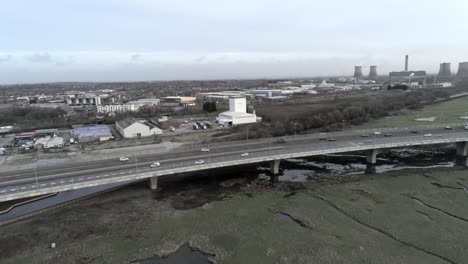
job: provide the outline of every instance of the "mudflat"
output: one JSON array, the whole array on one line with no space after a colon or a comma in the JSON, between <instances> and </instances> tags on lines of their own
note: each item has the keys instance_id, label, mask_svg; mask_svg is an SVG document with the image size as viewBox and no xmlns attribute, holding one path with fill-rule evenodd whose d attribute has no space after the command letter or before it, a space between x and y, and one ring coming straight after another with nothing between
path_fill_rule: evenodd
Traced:
<instances>
[{"instance_id":1,"label":"mudflat","mask_svg":"<svg viewBox=\"0 0 468 264\"><path fill-rule=\"evenodd\" d=\"M437 168L439 169L390 172L376 175L358 175L342 180L309 181L304 183L279 183L273 186L267 181L232 180L206 185L201 184L174 191L166 189L155 195L143 185L136 185L0 228L0 263L126 263L174 253L184 244L208 254L212 262L219 263L440 263L465 263L468 258L468 211L466 206L468 201L468 170L456 168ZM55 250L49 247L51 243L57 243Z\"/></svg>"}]
</instances>

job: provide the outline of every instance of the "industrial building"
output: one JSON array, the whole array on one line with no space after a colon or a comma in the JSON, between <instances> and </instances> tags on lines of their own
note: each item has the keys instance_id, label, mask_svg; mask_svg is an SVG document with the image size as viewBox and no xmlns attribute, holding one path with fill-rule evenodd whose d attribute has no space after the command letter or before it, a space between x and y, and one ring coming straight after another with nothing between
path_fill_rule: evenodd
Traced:
<instances>
[{"instance_id":1,"label":"industrial building","mask_svg":"<svg viewBox=\"0 0 468 264\"><path fill-rule=\"evenodd\" d=\"M245 92L243 91L223 91L219 92L212 92L198 93L197 96L197 100L204 101L228 101L230 97L240 96L244 96Z\"/></svg>"},{"instance_id":2,"label":"industrial building","mask_svg":"<svg viewBox=\"0 0 468 264\"><path fill-rule=\"evenodd\" d=\"M72 132L73 138L75 138L78 142L83 143L96 142L107 141L114 138L110 129L107 125L92 125L90 126L86 126L73 129Z\"/></svg>"},{"instance_id":3,"label":"industrial building","mask_svg":"<svg viewBox=\"0 0 468 264\"><path fill-rule=\"evenodd\" d=\"M403 71L401 72L390 72L389 76L390 82L404 82L411 83L417 81L417 82L421 82L424 84L426 83L427 77L426 71Z\"/></svg>"},{"instance_id":4,"label":"industrial building","mask_svg":"<svg viewBox=\"0 0 468 264\"><path fill-rule=\"evenodd\" d=\"M172 96L167 96L169 97L164 97L160 99L161 101L161 105L164 106L173 106L171 107L182 106L186 107L189 106L195 106L196 104L196 97L190 97Z\"/></svg>"},{"instance_id":5,"label":"industrial building","mask_svg":"<svg viewBox=\"0 0 468 264\"><path fill-rule=\"evenodd\" d=\"M132 112L137 111L140 107L136 105L128 104L112 104L110 105L98 105L97 108L97 112L100 113L115 113Z\"/></svg>"},{"instance_id":6,"label":"industrial building","mask_svg":"<svg viewBox=\"0 0 468 264\"><path fill-rule=\"evenodd\" d=\"M57 134L58 130L59 129L39 129L41 130L36 130L35 133L36 137L53 137Z\"/></svg>"},{"instance_id":7,"label":"industrial building","mask_svg":"<svg viewBox=\"0 0 468 264\"><path fill-rule=\"evenodd\" d=\"M64 103L35 103L28 105L31 107L41 108L46 109L52 109L50 110L60 109L66 112L69 112L70 110L70 106Z\"/></svg>"},{"instance_id":8,"label":"industrial building","mask_svg":"<svg viewBox=\"0 0 468 264\"><path fill-rule=\"evenodd\" d=\"M125 104L113 104L97 105L97 111L100 113L114 113L133 112L137 111L142 107L146 106L153 107L158 106L160 102L160 99L154 98L152 99L141 99L136 101L132 101Z\"/></svg>"},{"instance_id":9,"label":"industrial building","mask_svg":"<svg viewBox=\"0 0 468 264\"><path fill-rule=\"evenodd\" d=\"M405 71L401 71L391 72L389 74L389 81L392 82L406 82L410 84L413 82L417 81L419 83L424 87L426 86L427 76L426 71L409 71L409 57L407 54L405 57Z\"/></svg>"},{"instance_id":10,"label":"industrial building","mask_svg":"<svg viewBox=\"0 0 468 264\"><path fill-rule=\"evenodd\" d=\"M0 129L0 135L4 135L8 134L12 132L14 127L12 126L1 126Z\"/></svg>"},{"instance_id":11,"label":"industrial building","mask_svg":"<svg viewBox=\"0 0 468 264\"><path fill-rule=\"evenodd\" d=\"M162 134L162 130L158 128L154 122L143 120L139 120L132 118L127 118L116 122L116 128L119 132L124 138L136 138Z\"/></svg>"},{"instance_id":12,"label":"industrial building","mask_svg":"<svg viewBox=\"0 0 468 264\"><path fill-rule=\"evenodd\" d=\"M101 103L101 98L98 96L94 94L73 94L68 96L66 99L67 104L71 106L76 106L95 105L100 105Z\"/></svg>"},{"instance_id":13,"label":"industrial building","mask_svg":"<svg viewBox=\"0 0 468 264\"><path fill-rule=\"evenodd\" d=\"M247 105L245 97L233 97L229 99L229 111L225 112L219 114L217 118L217 122L222 125L229 126L233 126L243 124L256 123L258 118L255 114L247 113Z\"/></svg>"},{"instance_id":14,"label":"industrial building","mask_svg":"<svg viewBox=\"0 0 468 264\"><path fill-rule=\"evenodd\" d=\"M60 148L64 146L64 139L61 137L45 137L37 140L36 141L34 145L37 146L39 146L45 149L54 148Z\"/></svg>"},{"instance_id":15,"label":"industrial building","mask_svg":"<svg viewBox=\"0 0 468 264\"><path fill-rule=\"evenodd\" d=\"M158 106L160 103L160 99L156 98L151 98L149 99L140 99L135 101L131 101L126 104L129 105L134 105L138 107L138 108L146 106L153 107Z\"/></svg>"}]
</instances>

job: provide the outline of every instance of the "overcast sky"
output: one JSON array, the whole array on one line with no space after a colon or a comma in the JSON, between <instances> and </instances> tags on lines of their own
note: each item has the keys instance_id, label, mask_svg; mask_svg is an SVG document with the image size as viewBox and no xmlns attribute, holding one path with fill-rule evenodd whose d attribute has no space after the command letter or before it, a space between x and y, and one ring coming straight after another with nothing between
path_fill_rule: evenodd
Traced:
<instances>
[{"instance_id":1,"label":"overcast sky","mask_svg":"<svg viewBox=\"0 0 468 264\"><path fill-rule=\"evenodd\" d=\"M0 83L18 83L72 81L122 81L180 79L263 78L301 77L327 75L353 75L354 65L363 65L366 73L369 65L378 65L379 74L386 74L391 70L402 70L405 53L410 55L410 69L422 69L436 73L440 62L452 62L452 71L456 71L460 61L468 61L468 1L464 0L351 0L229 0L39 0L1 0L0 8Z\"/></svg>"}]
</instances>

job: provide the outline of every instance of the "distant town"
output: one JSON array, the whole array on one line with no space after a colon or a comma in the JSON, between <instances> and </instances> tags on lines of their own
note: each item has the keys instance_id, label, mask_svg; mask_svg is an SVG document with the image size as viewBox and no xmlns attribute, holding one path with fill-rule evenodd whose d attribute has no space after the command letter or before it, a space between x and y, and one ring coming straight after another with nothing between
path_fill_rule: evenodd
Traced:
<instances>
[{"instance_id":1,"label":"distant town","mask_svg":"<svg viewBox=\"0 0 468 264\"><path fill-rule=\"evenodd\" d=\"M76 144L104 143L112 140L156 138L162 136L189 134L208 130L221 131L242 125L262 122L262 116L258 113L257 108L265 105L294 103L300 100L325 100L339 95L366 94L366 96L392 90L409 91L431 88L437 89L450 88L468 76L468 62L460 63L458 73L453 76L449 63L441 63L439 74L429 75L423 70L409 71L409 59L406 55L404 71L391 72L386 76L378 75L377 66L370 66L368 76L363 75L363 66L356 66L353 77L316 78L311 79L271 80L184 81L121 83L64 83L17 85L7 85L0 87L0 97L2 116L0 120L0 134L3 138L0 150L0 155L40 148L46 149L67 148ZM267 121L273 121L267 116Z\"/></svg>"}]
</instances>

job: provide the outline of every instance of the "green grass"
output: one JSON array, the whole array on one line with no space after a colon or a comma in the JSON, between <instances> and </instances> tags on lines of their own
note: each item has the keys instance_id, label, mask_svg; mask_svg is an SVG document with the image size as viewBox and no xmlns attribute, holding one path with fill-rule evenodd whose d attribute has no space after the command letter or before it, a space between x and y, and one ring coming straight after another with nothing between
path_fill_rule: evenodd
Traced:
<instances>
[{"instance_id":1,"label":"green grass","mask_svg":"<svg viewBox=\"0 0 468 264\"><path fill-rule=\"evenodd\" d=\"M371 121L362 125L353 128L356 129L395 127L409 127L431 125L436 125L460 123L468 123L468 120L459 119L463 116L468 116L468 97L463 97L449 101L427 106L420 110L403 110L396 114L396 115ZM429 118L432 117L437 117L434 122L415 121L419 118Z\"/></svg>"}]
</instances>

